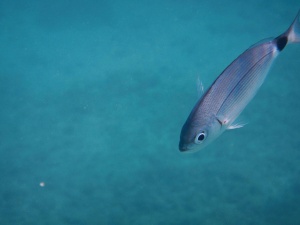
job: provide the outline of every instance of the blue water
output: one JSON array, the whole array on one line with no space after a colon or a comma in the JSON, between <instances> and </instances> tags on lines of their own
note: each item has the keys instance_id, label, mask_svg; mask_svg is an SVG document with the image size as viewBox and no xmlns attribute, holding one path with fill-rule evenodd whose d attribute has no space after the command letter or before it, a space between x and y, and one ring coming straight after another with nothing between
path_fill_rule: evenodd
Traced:
<instances>
[{"instance_id":1,"label":"blue water","mask_svg":"<svg viewBox=\"0 0 300 225\"><path fill-rule=\"evenodd\" d=\"M193 224L213 225L230 224L247 225L254 224L291 225L300 224L300 130L300 90L300 45L289 45L278 58L261 90L243 113L242 120L248 123L244 128L226 132L206 149L193 154L181 154L178 149L179 136L181 127L197 99L196 81L199 76L205 87L209 86L222 70L237 56L249 46L262 39L280 34L290 25L300 7L299 0L253 1L198 1L194 0L142 1L98 1L94 0L84 1L59 0L45 1L21 1L1 0L0 7L0 224L11 225L35 224L114 225L185 225Z\"/></svg>"}]
</instances>

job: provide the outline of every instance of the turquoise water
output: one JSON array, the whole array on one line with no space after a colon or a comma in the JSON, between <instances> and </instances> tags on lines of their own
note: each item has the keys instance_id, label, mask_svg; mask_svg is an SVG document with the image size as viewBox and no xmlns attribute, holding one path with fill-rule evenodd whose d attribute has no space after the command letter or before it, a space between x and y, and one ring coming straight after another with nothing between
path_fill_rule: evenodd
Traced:
<instances>
[{"instance_id":1,"label":"turquoise water","mask_svg":"<svg viewBox=\"0 0 300 225\"><path fill-rule=\"evenodd\" d=\"M300 109L300 45L289 45L277 60L261 90L243 113L242 120L248 123L244 128L226 132L206 149L193 154L181 154L178 149L179 136L181 127L197 99L196 79L200 77L205 87L209 86L218 75L232 60L249 46L262 39L280 34L290 25L300 7L299 1L252 1L247 3L240 1L180 1L95 1L15 1L1 0L0 5L0 116L0 224L22 224L129 225L203 224L208 225L231 224L279 224L300 224L300 154L299 121Z\"/></svg>"}]
</instances>

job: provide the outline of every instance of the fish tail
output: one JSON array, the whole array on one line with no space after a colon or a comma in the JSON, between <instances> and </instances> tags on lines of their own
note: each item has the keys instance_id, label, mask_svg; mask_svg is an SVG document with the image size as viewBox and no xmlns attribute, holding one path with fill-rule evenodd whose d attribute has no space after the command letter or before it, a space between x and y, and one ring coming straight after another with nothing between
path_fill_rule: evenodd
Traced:
<instances>
[{"instance_id":1,"label":"fish tail","mask_svg":"<svg viewBox=\"0 0 300 225\"><path fill-rule=\"evenodd\" d=\"M295 43L300 42L300 24L299 20L300 16L300 10L299 10L297 15L293 22L287 30L287 31L282 34L276 38L275 39L276 45L278 50L281 51L283 50L288 43Z\"/></svg>"},{"instance_id":2,"label":"fish tail","mask_svg":"<svg viewBox=\"0 0 300 225\"><path fill-rule=\"evenodd\" d=\"M285 34L287 37L289 43L293 43L300 42L300 20L299 22L300 14L300 10L299 10L297 15L293 22L289 28L285 33Z\"/></svg>"}]
</instances>

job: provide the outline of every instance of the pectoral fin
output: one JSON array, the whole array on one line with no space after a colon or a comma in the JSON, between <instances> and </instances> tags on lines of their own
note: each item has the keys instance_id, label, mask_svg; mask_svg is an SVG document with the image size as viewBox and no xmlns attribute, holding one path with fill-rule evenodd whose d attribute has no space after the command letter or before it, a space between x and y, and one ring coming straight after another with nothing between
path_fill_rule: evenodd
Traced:
<instances>
[{"instance_id":1,"label":"pectoral fin","mask_svg":"<svg viewBox=\"0 0 300 225\"><path fill-rule=\"evenodd\" d=\"M245 123L234 123L236 124L231 124L230 127L229 125L227 129L236 129L241 128L247 124Z\"/></svg>"},{"instance_id":2,"label":"pectoral fin","mask_svg":"<svg viewBox=\"0 0 300 225\"><path fill-rule=\"evenodd\" d=\"M216 118L218 122L219 122L222 127L225 126L227 126L226 129L234 129L241 128L247 124L247 123L240 122L236 122L232 124L228 126L228 124L230 124L230 120L227 118L220 115L219 114Z\"/></svg>"}]
</instances>

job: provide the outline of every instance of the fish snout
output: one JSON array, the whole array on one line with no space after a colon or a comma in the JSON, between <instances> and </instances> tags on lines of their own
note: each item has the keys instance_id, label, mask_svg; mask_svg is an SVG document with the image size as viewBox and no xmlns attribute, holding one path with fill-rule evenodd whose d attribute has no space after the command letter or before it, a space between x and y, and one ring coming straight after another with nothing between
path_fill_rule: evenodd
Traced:
<instances>
[{"instance_id":1,"label":"fish snout","mask_svg":"<svg viewBox=\"0 0 300 225\"><path fill-rule=\"evenodd\" d=\"M180 152L184 152L189 150L187 145L181 141L180 140L179 147Z\"/></svg>"}]
</instances>

